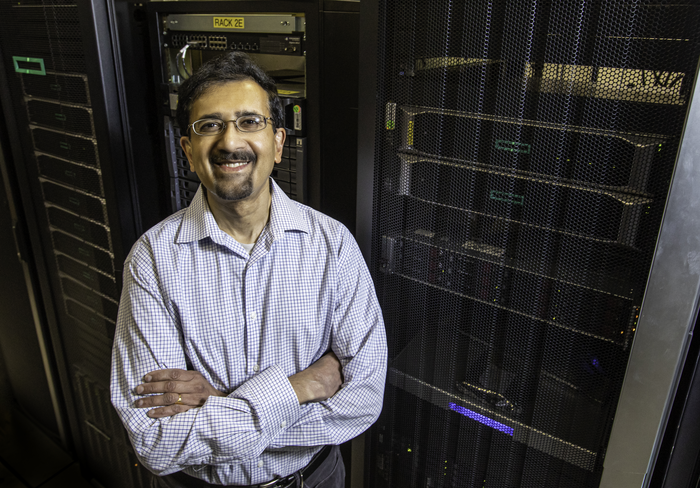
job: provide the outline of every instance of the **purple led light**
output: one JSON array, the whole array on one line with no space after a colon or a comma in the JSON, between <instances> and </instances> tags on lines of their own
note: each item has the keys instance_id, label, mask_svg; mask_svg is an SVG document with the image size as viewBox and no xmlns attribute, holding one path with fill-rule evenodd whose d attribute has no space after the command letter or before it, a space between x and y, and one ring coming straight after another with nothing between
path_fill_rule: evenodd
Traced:
<instances>
[{"instance_id":1,"label":"purple led light","mask_svg":"<svg viewBox=\"0 0 700 488\"><path fill-rule=\"evenodd\" d=\"M456 412L468 417L485 425L505 433L511 436L513 436L514 429L513 428L470 410L451 402L450 401L449 407Z\"/></svg>"}]
</instances>

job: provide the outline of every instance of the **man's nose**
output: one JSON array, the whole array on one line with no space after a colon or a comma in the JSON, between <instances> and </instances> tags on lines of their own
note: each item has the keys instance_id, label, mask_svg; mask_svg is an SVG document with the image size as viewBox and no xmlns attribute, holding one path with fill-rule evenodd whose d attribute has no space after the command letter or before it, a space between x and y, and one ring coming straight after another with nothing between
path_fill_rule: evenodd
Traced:
<instances>
[{"instance_id":1,"label":"man's nose","mask_svg":"<svg viewBox=\"0 0 700 488\"><path fill-rule=\"evenodd\" d=\"M236 149L246 147L247 143L243 133L237 129L234 121L227 122L224 131L220 135L220 144L228 150Z\"/></svg>"}]
</instances>

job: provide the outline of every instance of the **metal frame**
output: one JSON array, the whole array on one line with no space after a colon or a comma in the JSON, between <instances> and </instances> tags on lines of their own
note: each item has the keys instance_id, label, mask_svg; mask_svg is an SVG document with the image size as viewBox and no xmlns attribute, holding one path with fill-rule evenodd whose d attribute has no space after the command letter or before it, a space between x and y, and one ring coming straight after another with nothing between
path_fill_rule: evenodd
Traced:
<instances>
[{"instance_id":1,"label":"metal frame","mask_svg":"<svg viewBox=\"0 0 700 488\"><path fill-rule=\"evenodd\" d=\"M360 5L360 72L361 74L359 85L358 146L357 201L356 239L366 261L371 264L372 219L374 203L375 145L375 125L374 121L376 110L377 66L378 58L377 53L379 25L379 5L377 0L363 0Z\"/></svg>"},{"instance_id":2,"label":"metal frame","mask_svg":"<svg viewBox=\"0 0 700 488\"><path fill-rule=\"evenodd\" d=\"M663 436L692 334L698 311L698 299L700 295L700 185L700 140L694 136L700 132L700 92L696 77L674 173L637 328L604 462L604 469L600 486L606 488L647 487Z\"/></svg>"}]
</instances>

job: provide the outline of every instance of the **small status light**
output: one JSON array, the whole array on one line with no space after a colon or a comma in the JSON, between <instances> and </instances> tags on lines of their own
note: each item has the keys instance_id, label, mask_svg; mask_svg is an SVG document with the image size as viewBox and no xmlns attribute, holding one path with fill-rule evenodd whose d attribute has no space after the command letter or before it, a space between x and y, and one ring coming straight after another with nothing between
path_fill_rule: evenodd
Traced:
<instances>
[{"instance_id":1,"label":"small status light","mask_svg":"<svg viewBox=\"0 0 700 488\"><path fill-rule=\"evenodd\" d=\"M621 331L621 334L624 334L624 331Z\"/></svg>"},{"instance_id":2,"label":"small status light","mask_svg":"<svg viewBox=\"0 0 700 488\"><path fill-rule=\"evenodd\" d=\"M632 331L636 331L636 328L633 328Z\"/></svg>"},{"instance_id":3,"label":"small status light","mask_svg":"<svg viewBox=\"0 0 700 488\"><path fill-rule=\"evenodd\" d=\"M412 452L412 450L413 449L409 448L408 447L407 452Z\"/></svg>"}]
</instances>

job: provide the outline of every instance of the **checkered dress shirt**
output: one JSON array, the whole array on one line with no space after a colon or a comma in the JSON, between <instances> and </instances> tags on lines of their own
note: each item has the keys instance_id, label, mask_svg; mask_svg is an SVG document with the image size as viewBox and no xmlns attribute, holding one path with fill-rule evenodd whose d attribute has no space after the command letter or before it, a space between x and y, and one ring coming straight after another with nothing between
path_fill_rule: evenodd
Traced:
<instances>
[{"instance_id":1,"label":"checkered dress shirt","mask_svg":"<svg viewBox=\"0 0 700 488\"><path fill-rule=\"evenodd\" d=\"M181 470L213 484L255 484L293 473L306 465L322 445L342 443L360 434L375 421L381 409L386 371L386 342L382 316L369 273L354 238L342 224L288 198L271 179L272 197L271 216L250 255L231 237L219 229L200 188L191 205L152 228L134 245L124 265L124 283L112 356L111 397L141 462L156 474L165 475ZM147 417L147 409L134 408L135 388L148 372L168 368L198 370L216 388L227 393L228 397L210 397L203 406L161 420ZM331 349L342 363L344 380L341 390L327 401L300 405L287 378L306 368Z\"/></svg>"}]
</instances>

